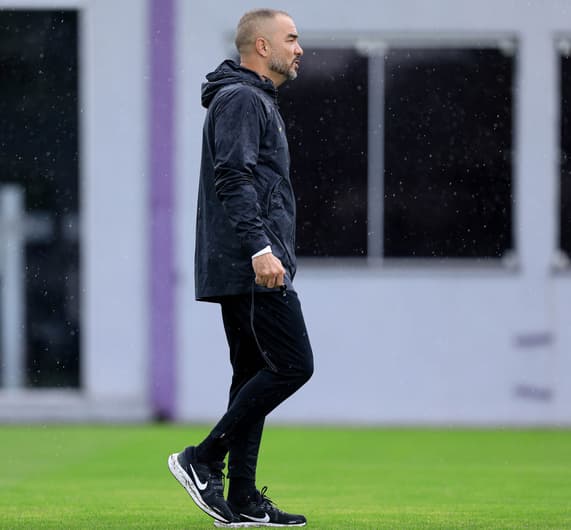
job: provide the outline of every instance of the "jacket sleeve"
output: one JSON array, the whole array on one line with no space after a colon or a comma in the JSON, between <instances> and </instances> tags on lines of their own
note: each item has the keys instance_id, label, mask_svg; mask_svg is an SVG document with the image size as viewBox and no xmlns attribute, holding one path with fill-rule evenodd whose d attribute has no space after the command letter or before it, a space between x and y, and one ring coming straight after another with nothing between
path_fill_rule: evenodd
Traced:
<instances>
[{"instance_id":1,"label":"jacket sleeve","mask_svg":"<svg viewBox=\"0 0 571 530\"><path fill-rule=\"evenodd\" d=\"M243 247L250 256L270 244L262 222L260 205L254 183L254 169L257 165L260 142L266 122L265 108L256 95L248 87L241 87L220 98L215 109L214 138L214 173L216 194L223 206L227 216Z\"/></svg>"}]
</instances>

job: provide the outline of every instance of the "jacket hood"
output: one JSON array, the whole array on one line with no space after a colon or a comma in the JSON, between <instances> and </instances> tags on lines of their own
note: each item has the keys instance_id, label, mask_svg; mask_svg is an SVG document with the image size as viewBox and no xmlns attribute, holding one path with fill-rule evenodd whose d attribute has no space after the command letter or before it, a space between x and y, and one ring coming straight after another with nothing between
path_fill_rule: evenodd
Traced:
<instances>
[{"instance_id":1,"label":"jacket hood","mask_svg":"<svg viewBox=\"0 0 571 530\"><path fill-rule=\"evenodd\" d=\"M258 87L268 93L272 98L277 99L277 90L272 81L268 79L263 79L255 72L239 65L232 60L225 60L212 72L206 75L207 81L202 84L202 105L207 108L220 89L231 84L243 83Z\"/></svg>"}]
</instances>

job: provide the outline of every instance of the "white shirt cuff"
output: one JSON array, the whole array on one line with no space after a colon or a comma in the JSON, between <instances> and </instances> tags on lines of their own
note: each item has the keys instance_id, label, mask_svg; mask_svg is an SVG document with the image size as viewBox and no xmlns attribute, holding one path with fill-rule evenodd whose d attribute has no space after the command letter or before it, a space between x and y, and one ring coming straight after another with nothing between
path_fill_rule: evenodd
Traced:
<instances>
[{"instance_id":1,"label":"white shirt cuff","mask_svg":"<svg viewBox=\"0 0 571 530\"><path fill-rule=\"evenodd\" d=\"M271 247L272 246L268 245L266 247L252 255L252 259L265 254L270 253L272 252Z\"/></svg>"}]
</instances>

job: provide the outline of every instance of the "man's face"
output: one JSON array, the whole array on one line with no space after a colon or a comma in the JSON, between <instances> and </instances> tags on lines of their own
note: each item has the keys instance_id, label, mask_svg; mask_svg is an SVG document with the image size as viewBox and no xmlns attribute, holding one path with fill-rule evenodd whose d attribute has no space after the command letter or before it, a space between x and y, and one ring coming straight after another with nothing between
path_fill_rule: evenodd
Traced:
<instances>
[{"instance_id":1,"label":"man's face","mask_svg":"<svg viewBox=\"0 0 571 530\"><path fill-rule=\"evenodd\" d=\"M283 81L296 79L299 66L299 60L304 51L299 44L298 39L298 34L294 23L292 19L284 15L277 15L274 21L274 29L270 40L271 50L271 54L269 58L268 66L271 71L283 77Z\"/></svg>"}]
</instances>

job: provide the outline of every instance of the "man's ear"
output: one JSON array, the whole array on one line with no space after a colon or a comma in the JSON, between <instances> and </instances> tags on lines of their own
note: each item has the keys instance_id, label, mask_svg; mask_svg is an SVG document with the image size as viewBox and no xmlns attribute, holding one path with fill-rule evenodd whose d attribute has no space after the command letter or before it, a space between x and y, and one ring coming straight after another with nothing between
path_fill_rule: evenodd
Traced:
<instances>
[{"instance_id":1,"label":"man's ear","mask_svg":"<svg viewBox=\"0 0 571 530\"><path fill-rule=\"evenodd\" d=\"M255 43L255 47L258 54L266 58L269 52L269 42L263 37L257 37Z\"/></svg>"}]
</instances>

